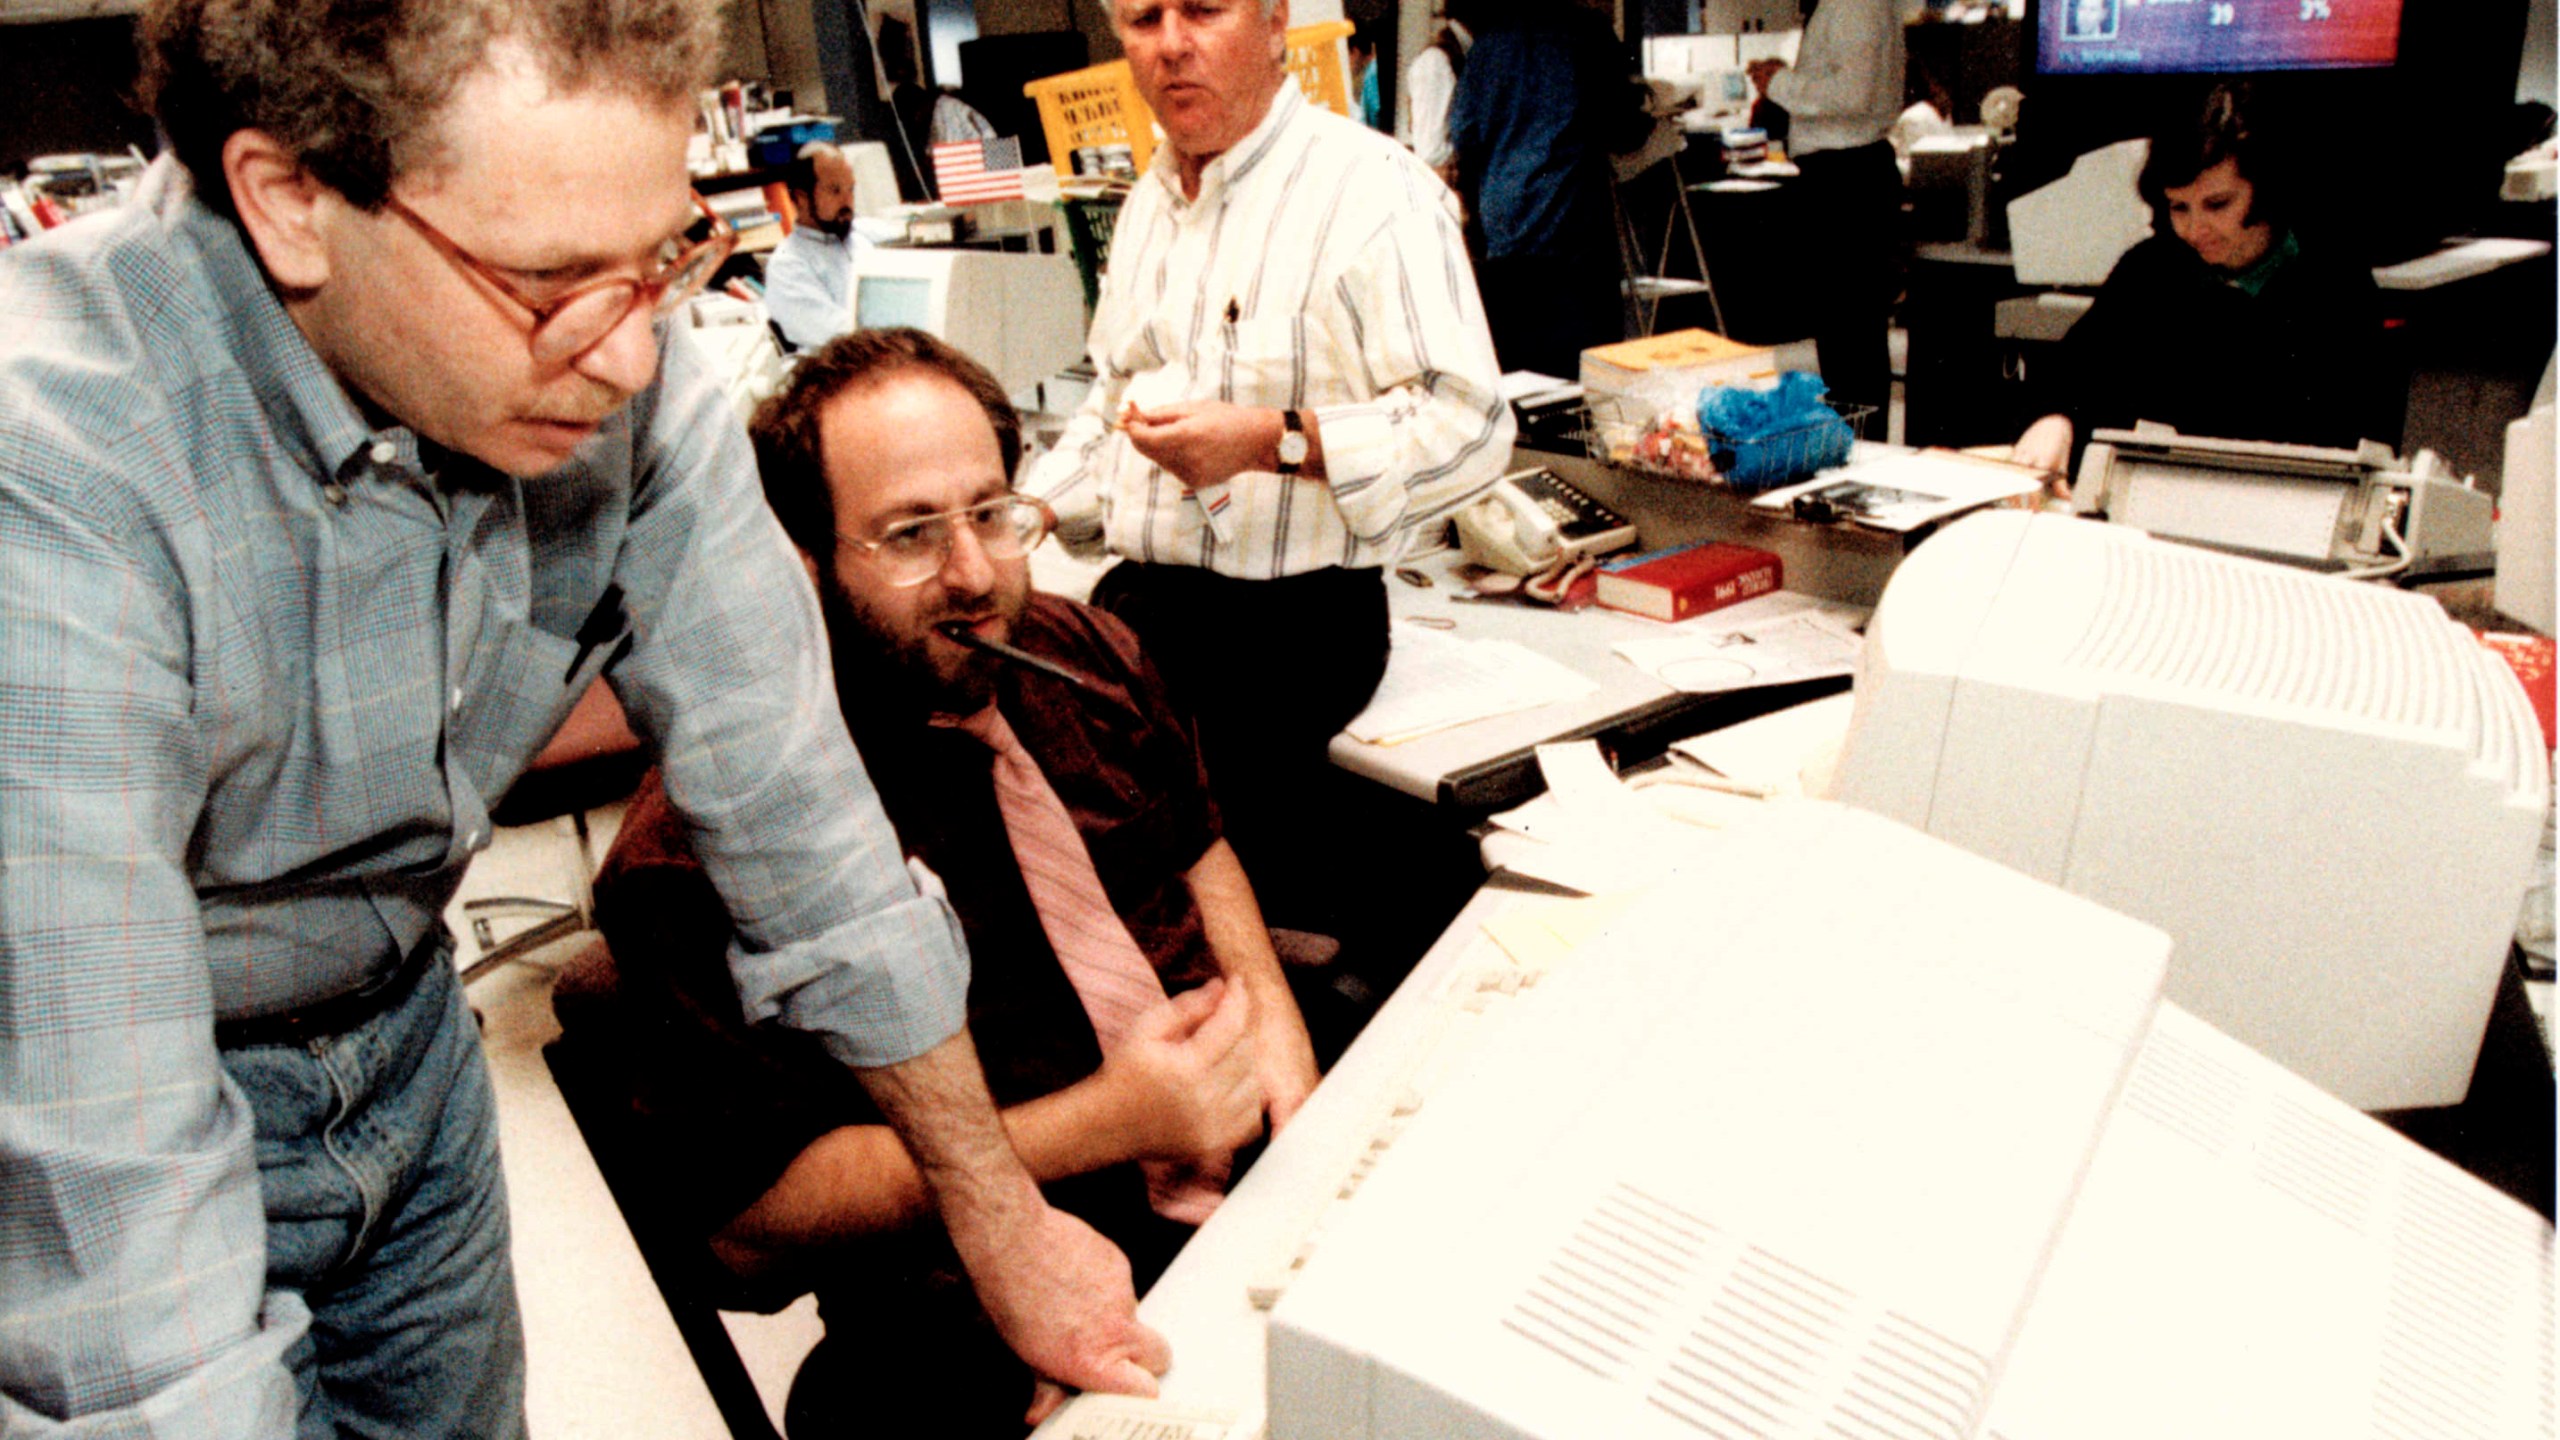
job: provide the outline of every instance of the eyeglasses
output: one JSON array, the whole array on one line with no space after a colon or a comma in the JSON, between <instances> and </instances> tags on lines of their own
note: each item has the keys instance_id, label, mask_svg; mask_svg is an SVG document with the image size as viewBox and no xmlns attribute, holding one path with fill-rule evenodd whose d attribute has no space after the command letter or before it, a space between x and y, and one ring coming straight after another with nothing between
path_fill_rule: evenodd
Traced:
<instances>
[{"instance_id":1,"label":"eyeglasses","mask_svg":"<svg viewBox=\"0 0 2560 1440\"><path fill-rule=\"evenodd\" d=\"M690 197L702 216L682 235L669 238L658 247L656 268L646 277L611 276L583 283L545 302L527 295L500 271L469 253L396 197L386 197L386 207L414 228L449 261L482 281L532 316L528 340L535 361L549 365L580 355L600 341L641 305L651 306L653 317L666 315L697 293L736 247L735 231L697 192Z\"/></svg>"},{"instance_id":2,"label":"eyeglasses","mask_svg":"<svg viewBox=\"0 0 2560 1440\"><path fill-rule=\"evenodd\" d=\"M994 560L1017 559L1036 547L1055 525L1055 515L1044 501L1017 494L1010 494L959 509L905 520L889 527L877 540L837 531L837 539L858 547L885 568L887 582L898 589L918 586L940 574L949 562L960 523L965 523L979 546Z\"/></svg>"}]
</instances>

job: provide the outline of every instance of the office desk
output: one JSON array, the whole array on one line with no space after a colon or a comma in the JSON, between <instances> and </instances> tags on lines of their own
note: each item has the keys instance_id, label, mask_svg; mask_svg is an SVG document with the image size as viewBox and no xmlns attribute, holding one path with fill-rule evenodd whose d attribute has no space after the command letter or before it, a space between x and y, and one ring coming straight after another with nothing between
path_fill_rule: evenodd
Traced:
<instances>
[{"instance_id":1,"label":"office desk","mask_svg":"<svg viewBox=\"0 0 2560 1440\"><path fill-rule=\"evenodd\" d=\"M1846 688L1846 678L1702 695L1676 691L1612 653L1617 641L1673 634L1667 625L1595 607L1568 614L1525 602L1460 602L1461 587L1449 576L1457 557L1450 551L1419 566L1435 581L1427 591L1389 579L1389 608L1396 618L1445 618L1459 637L1513 641L1567 665L1600 684L1592 696L1474 722L1393 745L1372 745L1338 734L1328 751L1336 766L1408 795L1439 803L1469 817L1517 803L1539 792L1533 747L1552 740L1598 737L1625 763L1658 754L1669 742ZM1842 526L1811 526L1751 508L1728 492L1619 469L1579 457L1515 451L1513 469L1545 464L1638 525L1640 547L1650 549L1714 538L1754 546L1780 554L1787 590L1871 608L1906 548L1905 539Z\"/></svg>"},{"instance_id":2,"label":"office desk","mask_svg":"<svg viewBox=\"0 0 2560 1440\"><path fill-rule=\"evenodd\" d=\"M2477 474L2494 487L2501 472L2505 424L2522 414L2554 345L2555 271L2550 246L2502 244L2483 252L2462 247L2375 270L2383 308L2382 363L2408 386L2404 410L2377 421L2391 432L2372 436L2404 451L2433 448L2460 474ZM1960 446L2012 441L2044 408L2029 383L2040 342L2057 339L2068 324L2014 337L2003 335L1996 318L2003 303L2046 293L2016 280L2009 251L1950 242L1916 246L1903 313L1906 331L1904 438L1912 444Z\"/></svg>"}]
</instances>

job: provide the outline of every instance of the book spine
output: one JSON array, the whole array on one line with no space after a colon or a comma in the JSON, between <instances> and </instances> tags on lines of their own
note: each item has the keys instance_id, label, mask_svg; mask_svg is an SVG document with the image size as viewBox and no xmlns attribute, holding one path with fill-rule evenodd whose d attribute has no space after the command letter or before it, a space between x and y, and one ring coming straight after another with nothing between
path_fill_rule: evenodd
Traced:
<instances>
[{"instance_id":1,"label":"book spine","mask_svg":"<svg viewBox=\"0 0 2560 1440\"><path fill-rule=\"evenodd\" d=\"M1686 586L1668 594L1673 621L1682 620L1728 606L1778 589L1779 565L1773 560L1760 562L1738 573L1704 585Z\"/></svg>"}]
</instances>

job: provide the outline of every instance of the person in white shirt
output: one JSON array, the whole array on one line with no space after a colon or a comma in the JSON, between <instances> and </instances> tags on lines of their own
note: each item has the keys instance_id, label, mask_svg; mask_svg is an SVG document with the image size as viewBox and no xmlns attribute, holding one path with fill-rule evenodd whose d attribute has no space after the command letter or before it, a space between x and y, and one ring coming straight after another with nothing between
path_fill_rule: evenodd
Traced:
<instances>
[{"instance_id":1,"label":"person in white shirt","mask_svg":"<svg viewBox=\"0 0 2560 1440\"><path fill-rule=\"evenodd\" d=\"M851 328L851 272L853 256L872 243L853 231L854 178L850 161L837 146L822 141L809 144L800 151L787 184L799 218L766 260L766 309L792 348L808 350Z\"/></svg>"},{"instance_id":2,"label":"person in white shirt","mask_svg":"<svg viewBox=\"0 0 2560 1440\"><path fill-rule=\"evenodd\" d=\"M1456 181L1455 154L1448 135L1448 111L1472 35L1462 23L1451 18L1406 68L1396 137L1454 188Z\"/></svg>"},{"instance_id":3,"label":"person in white shirt","mask_svg":"<svg viewBox=\"0 0 2560 1440\"><path fill-rule=\"evenodd\" d=\"M1233 845L1260 878L1276 924L1296 901L1321 895L1321 847L1298 833L1331 736L1366 704L1385 668L1388 618L1382 570L1495 482L1508 463L1513 426L1449 189L1392 139L1308 103L1283 70L1286 0L1116 0L1113 19L1140 90L1167 136L1118 218L1088 345L1098 378L1081 409L1023 487L1053 505L1068 545L1123 557L1097 584L1093 602L1131 624L1199 733Z\"/></svg>"},{"instance_id":4,"label":"person in white shirt","mask_svg":"<svg viewBox=\"0 0 2560 1440\"><path fill-rule=\"evenodd\" d=\"M1834 400L1883 408L1888 402L1891 382L1888 335L1902 184L1888 134L1903 109L1905 54L1900 7L1891 0L1821 0L1806 20L1795 65L1767 76L1764 94L1790 115L1788 154L1800 168L1809 226L1800 289L1811 304L1820 370Z\"/></svg>"}]
</instances>

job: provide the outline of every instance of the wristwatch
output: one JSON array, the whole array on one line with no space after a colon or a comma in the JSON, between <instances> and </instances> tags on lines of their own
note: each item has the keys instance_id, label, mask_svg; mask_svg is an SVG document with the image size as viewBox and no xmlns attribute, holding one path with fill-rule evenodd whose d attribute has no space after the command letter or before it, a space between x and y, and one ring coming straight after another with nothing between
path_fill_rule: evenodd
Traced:
<instances>
[{"instance_id":1,"label":"wristwatch","mask_svg":"<svg viewBox=\"0 0 2560 1440\"><path fill-rule=\"evenodd\" d=\"M1277 444L1278 465L1277 473L1283 476L1296 476L1310 454L1310 445L1299 410L1289 409L1282 412L1283 433Z\"/></svg>"}]
</instances>

